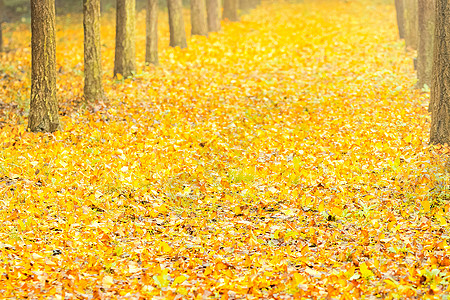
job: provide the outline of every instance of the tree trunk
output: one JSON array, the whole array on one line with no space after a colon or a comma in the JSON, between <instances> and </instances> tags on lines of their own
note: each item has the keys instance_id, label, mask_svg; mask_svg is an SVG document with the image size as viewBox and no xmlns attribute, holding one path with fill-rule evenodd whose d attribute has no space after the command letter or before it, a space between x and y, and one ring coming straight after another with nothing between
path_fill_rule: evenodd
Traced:
<instances>
[{"instance_id":1,"label":"tree trunk","mask_svg":"<svg viewBox=\"0 0 450 300\"><path fill-rule=\"evenodd\" d=\"M435 19L435 15L434 11L435 7L435 0L419 0L418 5L419 42L418 47L417 70L418 81L416 87L421 89L425 84L429 86L431 85L432 72L434 41Z\"/></svg>"},{"instance_id":2,"label":"tree trunk","mask_svg":"<svg viewBox=\"0 0 450 300\"><path fill-rule=\"evenodd\" d=\"M205 0L191 0L191 34L193 35L197 35L208 36L208 31L206 11L206 7Z\"/></svg>"},{"instance_id":3,"label":"tree trunk","mask_svg":"<svg viewBox=\"0 0 450 300\"><path fill-rule=\"evenodd\" d=\"M32 33L31 42L32 60L31 91L30 108L28 129L33 132L54 132L60 128L58 109L58 105L56 97L56 61L55 28L55 9L54 0L31 0L31 29Z\"/></svg>"},{"instance_id":4,"label":"tree trunk","mask_svg":"<svg viewBox=\"0 0 450 300\"><path fill-rule=\"evenodd\" d=\"M403 4L404 0L395 0L396 14L397 18L397 22L399 34L399 38L402 39L406 38L405 37L404 18L404 8Z\"/></svg>"},{"instance_id":5,"label":"tree trunk","mask_svg":"<svg viewBox=\"0 0 450 300\"><path fill-rule=\"evenodd\" d=\"M450 144L450 55L450 26L450 2L447 0L436 0L436 4L435 9L436 13L435 28L435 42L433 59L432 82L430 100L431 119L430 144Z\"/></svg>"},{"instance_id":6,"label":"tree trunk","mask_svg":"<svg viewBox=\"0 0 450 300\"><path fill-rule=\"evenodd\" d=\"M146 49L145 62L156 65L159 63L158 54L158 30L157 26L158 18L158 0L147 0L146 23Z\"/></svg>"},{"instance_id":7,"label":"tree trunk","mask_svg":"<svg viewBox=\"0 0 450 300\"><path fill-rule=\"evenodd\" d=\"M4 1L2 0L0 0L0 52L3 52L3 43L2 26L4 14Z\"/></svg>"},{"instance_id":8,"label":"tree trunk","mask_svg":"<svg viewBox=\"0 0 450 300\"><path fill-rule=\"evenodd\" d=\"M237 14L238 4L238 0L224 0L223 15L223 19L227 19L232 22L239 21L238 12Z\"/></svg>"},{"instance_id":9,"label":"tree trunk","mask_svg":"<svg viewBox=\"0 0 450 300\"><path fill-rule=\"evenodd\" d=\"M406 47L413 50L417 50L418 44L418 0L404 0L403 5L404 3L405 37L405 41Z\"/></svg>"},{"instance_id":10,"label":"tree trunk","mask_svg":"<svg viewBox=\"0 0 450 300\"><path fill-rule=\"evenodd\" d=\"M168 2L169 27L170 29L170 47L176 47L185 48L187 47L185 27L184 23L182 7L182 0L167 0Z\"/></svg>"},{"instance_id":11,"label":"tree trunk","mask_svg":"<svg viewBox=\"0 0 450 300\"><path fill-rule=\"evenodd\" d=\"M104 91L102 85L101 45L100 40L100 0L83 0L83 14L84 36L84 71L85 75L84 92L85 100L89 102L97 100L102 100L104 97Z\"/></svg>"},{"instance_id":12,"label":"tree trunk","mask_svg":"<svg viewBox=\"0 0 450 300\"><path fill-rule=\"evenodd\" d=\"M220 18L220 5L221 1L219 0L206 0L207 13L208 31L211 32L216 32L220 30L221 29Z\"/></svg>"},{"instance_id":13,"label":"tree trunk","mask_svg":"<svg viewBox=\"0 0 450 300\"><path fill-rule=\"evenodd\" d=\"M116 25L116 46L115 51L114 76L120 74L124 77L132 76L136 69L135 64L135 0L117 0Z\"/></svg>"}]
</instances>

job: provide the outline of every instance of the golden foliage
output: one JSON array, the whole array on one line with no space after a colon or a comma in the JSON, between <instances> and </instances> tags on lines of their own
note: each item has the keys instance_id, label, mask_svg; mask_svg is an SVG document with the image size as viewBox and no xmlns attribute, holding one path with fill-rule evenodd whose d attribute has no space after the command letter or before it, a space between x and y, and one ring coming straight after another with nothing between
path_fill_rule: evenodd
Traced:
<instances>
[{"instance_id":1,"label":"golden foliage","mask_svg":"<svg viewBox=\"0 0 450 300\"><path fill-rule=\"evenodd\" d=\"M448 178L439 161L448 149L427 147L429 120L426 109L429 94L413 91L413 73L401 42L397 41L393 6L363 1L327 1L265 4L237 23L225 23L222 32L205 37L192 37L186 50L168 48L167 16L161 17L160 67L144 67L144 14L138 15L138 62L139 72L134 79L112 79L114 29L109 16L103 20L102 35L105 88L109 101L86 108L73 106L82 98L82 31L78 16L58 21L58 85L64 131L53 134L32 134L25 131L30 66L29 31L7 29L8 47L17 47L1 57L0 93L3 102L0 135L0 289L2 296L18 298L55 295L59 298L203 298L359 298L363 295L391 298L419 297L448 294L449 284Z\"/></svg>"}]
</instances>

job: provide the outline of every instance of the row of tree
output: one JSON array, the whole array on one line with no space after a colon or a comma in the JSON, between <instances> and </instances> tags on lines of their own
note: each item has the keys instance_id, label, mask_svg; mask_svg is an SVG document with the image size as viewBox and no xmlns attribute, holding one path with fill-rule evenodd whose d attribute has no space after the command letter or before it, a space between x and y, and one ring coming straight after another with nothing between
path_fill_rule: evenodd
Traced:
<instances>
[{"instance_id":1,"label":"row of tree","mask_svg":"<svg viewBox=\"0 0 450 300\"><path fill-rule=\"evenodd\" d=\"M60 129L56 88L55 0L31 0L31 41L32 63L30 109L28 129L33 132L52 132ZM102 74L100 32L100 0L83 0L84 54L84 97L87 102L101 100L105 98L102 82ZM114 76L121 76L126 77L133 76L136 70L135 57L135 0L116 0L116 36L114 70ZM190 0L191 22L191 34L207 36L209 32L221 30L220 16L221 8L221 0ZM158 64L158 0L147 0L146 27L146 63L153 64ZM170 34L170 46L183 48L187 47L185 27L183 17L183 5L182 0L167 0ZM239 21L238 7L246 10L257 6L259 0L241 0L241 4L236 0L224 0L222 18L232 21ZM1 22L0 20L0 52L2 49ZM3 0L0 0L0 15L3 10Z\"/></svg>"},{"instance_id":2,"label":"row of tree","mask_svg":"<svg viewBox=\"0 0 450 300\"><path fill-rule=\"evenodd\" d=\"M398 26L400 38L404 38L406 47L417 51L417 59L416 63L418 80L416 86L418 89L428 85L431 89L429 109L431 116L430 144L446 144L450 145L450 32L450 2L447 0L395 0L397 15Z\"/></svg>"},{"instance_id":3,"label":"row of tree","mask_svg":"<svg viewBox=\"0 0 450 300\"><path fill-rule=\"evenodd\" d=\"M423 88L425 85L430 86L431 84L434 46L435 16L435 10L436 0L395 0L397 16L397 21L400 38L405 40L405 45L407 49L413 50L417 50L417 58L415 61L415 67L417 70L417 88Z\"/></svg>"}]
</instances>

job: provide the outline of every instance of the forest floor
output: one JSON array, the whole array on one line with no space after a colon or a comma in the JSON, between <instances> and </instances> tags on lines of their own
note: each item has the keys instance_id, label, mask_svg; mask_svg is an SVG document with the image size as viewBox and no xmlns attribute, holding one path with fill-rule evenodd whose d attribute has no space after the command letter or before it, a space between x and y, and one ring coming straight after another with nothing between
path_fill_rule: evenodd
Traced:
<instances>
[{"instance_id":1,"label":"forest floor","mask_svg":"<svg viewBox=\"0 0 450 300\"><path fill-rule=\"evenodd\" d=\"M160 16L160 67L144 67L144 13L138 14L137 45L138 71L134 79L113 79L114 29L111 15L105 17L102 28L103 58L107 102L82 106L82 28L79 15L57 20L58 92L63 130L52 134L33 134L26 131L30 85L30 33L25 25L8 25L6 34L8 53L1 55L0 90L1 108L0 125L0 294L6 298L42 297L95 299L178 298L346 298L378 297L385 298L443 297L449 292L450 256L448 176L443 161L448 148L427 146L430 119L427 110L429 92L414 89L413 53L405 53L404 43L397 38L394 7L372 1L305 1L301 3L265 3L235 23L224 22L222 31L206 37L191 37L185 50L169 48L166 14Z\"/></svg>"}]
</instances>

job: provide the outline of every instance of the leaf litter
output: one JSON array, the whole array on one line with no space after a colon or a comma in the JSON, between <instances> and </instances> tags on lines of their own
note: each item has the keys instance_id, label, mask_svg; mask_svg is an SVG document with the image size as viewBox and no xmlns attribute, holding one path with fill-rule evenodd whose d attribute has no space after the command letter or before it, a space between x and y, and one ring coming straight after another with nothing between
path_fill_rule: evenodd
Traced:
<instances>
[{"instance_id":1,"label":"leaf litter","mask_svg":"<svg viewBox=\"0 0 450 300\"><path fill-rule=\"evenodd\" d=\"M405 55L403 43L397 39L393 6L381 2L332 0L295 3L264 3L237 23L224 23L221 33L211 33L209 38L191 37L188 50L168 48L168 25L160 21L160 67L143 66L143 51L137 51L138 72L133 79L113 79L111 75L114 44L114 28L106 16L102 25L103 58L107 102L82 106L82 25L74 18L58 22L58 93L64 130L53 134L33 134L26 132L30 66L29 31L25 28L6 28L5 35L14 41L14 49L2 55L0 135L2 146L0 153L0 290L4 298L42 297L69 298L218 298L222 299L261 298L359 298L365 296L388 298L443 297L449 292L449 250L448 212L450 208L446 159L448 147L427 147L429 124L427 91L415 91L410 52ZM144 49L144 14L138 14L137 49Z\"/></svg>"}]
</instances>

